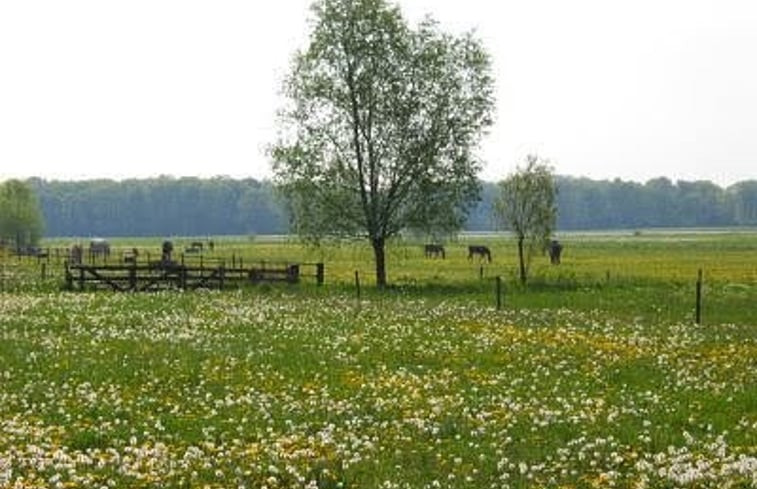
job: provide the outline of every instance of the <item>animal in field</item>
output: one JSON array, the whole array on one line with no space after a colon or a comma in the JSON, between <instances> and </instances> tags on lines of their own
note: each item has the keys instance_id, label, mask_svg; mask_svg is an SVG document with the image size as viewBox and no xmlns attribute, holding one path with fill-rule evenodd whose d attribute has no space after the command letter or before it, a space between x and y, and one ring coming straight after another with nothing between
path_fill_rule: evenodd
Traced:
<instances>
[{"instance_id":1,"label":"animal in field","mask_svg":"<svg viewBox=\"0 0 757 489\"><path fill-rule=\"evenodd\" d=\"M72 264L81 264L83 256L83 248L78 244L74 244L70 250L70 254L69 259Z\"/></svg>"},{"instance_id":2,"label":"animal in field","mask_svg":"<svg viewBox=\"0 0 757 489\"><path fill-rule=\"evenodd\" d=\"M561 254L563 247L561 243L557 240L551 240L548 250L550 258L550 262L554 265L560 264L561 260Z\"/></svg>"},{"instance_id":3,"label":"animal in field","mask_svg":"<svg viewBox=\"0 0 757 489\"><path fill-rule=\"evenodd\" d=\"M132 248L132 249L124 252L123 255L123 262L125 263L136 264L137 262L138 257L139 253L137 248Z\"/></svg>"},{"instance_id":4,"label":"animal in field","mask_svg":"<svg viewBox=\"0 0 757 489\"><path fill-rule=\"evenodd\" d=\"M185 252L188 253L202 253L203 251L203 243L201 242L192 242L190 246L185 248Z\"/></svg>"},{"instance_id":5,"label":"animal in field","mask_svg":"<svg viewBox=\"0 0 757 489\"><path fill-rule=\"evenodd\" d=\"M90 241L89 248L89 253L90 257L94 257L101 256L106 258L110 256L110 245L108 241L104 239L100 238L95 238Z\"/></svg>"},{"instance_id":6,"label":"animal in field","mask_svg":"<svg viewBox=\"0 0 757 489\"><path fill-rule=\"evenodd\" d=\"M490 249L486 246L480 245L468 245L468 258L469 260L476 256L480 259L487 259L488 263L492 261Z\"/></svg>"},{"instance_id":7,"label":"animal in field","mask_svg":"<svg viewBox=\"0 0 757 489\"><path fill-rule=\"evenodd\" d=\"M171 258L174 247L171 241L166 240L162 243L161 252L162 250L161 261L165 263L171 262Z\"/></svg>"},{"instance_id":8,"label":"animal in field","mask_svg":"<svg viewBox=\"0 0 757 489\"><path fill-rule=\"evenodd\" d=\"M437 244L426 244L424 248L424 254L426 258L436 258L440 257L444 260L446 258L445 251L443 245Z\"/></svg>"},{"instance_id":9,"label":"animal in field","mask_svg":"<svg viewBox=\"0 0 757 489\"><path fill-rule=\"evenodd\" d=\"M47 257L47 254L42 248L33 246L26 246L24 247L20 247L16 249L16 254L19 256L26 256L42 258Z\"/></svg>"}]
</instances>

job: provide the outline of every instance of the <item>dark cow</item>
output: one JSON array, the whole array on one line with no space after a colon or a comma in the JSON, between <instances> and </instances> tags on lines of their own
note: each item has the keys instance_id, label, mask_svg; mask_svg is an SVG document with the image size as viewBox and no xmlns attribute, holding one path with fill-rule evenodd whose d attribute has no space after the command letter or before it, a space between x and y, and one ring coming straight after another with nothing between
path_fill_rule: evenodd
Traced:
<instances>
[{"instance_id":1,"label":"dark cow","mask_svg":"<svg viewBox=\"0 0 757 489\"><path fill-rule=\"evenodd\" d=\"M492 262L491 253L487 246L477 245L471 245L467 247L469 251L468 255L468 259L472 259L476 255L481 259L486 258L488 262Z\"/></svg>"},{"instance_id":2,"label":"dark cow","mask_svg":"<svg viewBox=\"0 0 757 489\"><path fill-rule=\"evenodd\" d=\"M83 250L81 245L75 243L70 250L70 262L73 264L81 264L83 257Z\"/></svg>"},{"instance_id":3,"label":"dark cow","mask_svg":"<svg viewBox=\"0 0 757 489\"><path fill-rule=\"evenodd\" d=\"M563 247L559 241L555 240L551 240L548 249L549 254L550 258L550 262L554 265L560 264L561 260L561 254Z\"/></svg>"},{"instance_id":4,"label":"dark cow","mask_svg":"<svg viewBox=\"0 0 757 489\"><path fill-rule=\"evenodd\" d=\"M190 246L185 248L185 252L188 253L202 253L203 249L203 243L201 242L192 242Z\"/></svg>"},{"instance_id":5,"label":"dark cow","mask_svg":"<svg viewBox=\"0 0 757 489\"><path fill-rule=\"evenodd\" d=\"M171 261L172 254L174 247L171 241L166 240L163 243L161 248L162 252L161 261L164 263L170 263Z\"/></svg>"},{"instance_id":6,"label":"dark cow","mask_svg":"<svg viewBox=\"0 0 757 489\"><path fill-rule=\"evenodd\" d=\"M443 245L437 244L426 244L424 248L424 253L426 258L436 258L440 257L444 260L446 258L445 251Z\"/></svg>"}]
</instances>

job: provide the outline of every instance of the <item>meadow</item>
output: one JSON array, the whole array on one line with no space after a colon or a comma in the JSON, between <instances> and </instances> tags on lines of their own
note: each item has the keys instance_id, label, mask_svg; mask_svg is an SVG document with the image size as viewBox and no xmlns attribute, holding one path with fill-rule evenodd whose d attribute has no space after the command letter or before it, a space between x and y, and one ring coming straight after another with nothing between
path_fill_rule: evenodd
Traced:
<instances>
[{"instance_id":1,"label":"meadow","mask_svg":"<svg viewBox=\"0 0 757 489\"><path fill-rule=\"evenodd\" d=\"M288 239L242 238L218 241L207 259L321 261L327 265L325 286L273 284L228 291L166 292L147 294L61 292L61 274L54 270L42 281L37 261L4 257L0 306L0 488L128 487L305 488L756 487L757 473L757 232L566 234L563 264L551 267L544 256L534 256L528 287L515 281L515 247L509 239L490 236L465 237L447 245L447 260L424 259L419 242L394 242L389 251L389 290L374 291L370 250L358 243L309 247ZM473 241L490 245L495 259L491 265L468 260L464 246ZM694 324L694 286L699 268L705 273L703 324ZM116 246L159 250L159 240L112 240ZM494 308L493 277L504 277L504 308ZM364 283L360 300L355 296L354 273L357 269Z\"/></svg>"}]
</instances>

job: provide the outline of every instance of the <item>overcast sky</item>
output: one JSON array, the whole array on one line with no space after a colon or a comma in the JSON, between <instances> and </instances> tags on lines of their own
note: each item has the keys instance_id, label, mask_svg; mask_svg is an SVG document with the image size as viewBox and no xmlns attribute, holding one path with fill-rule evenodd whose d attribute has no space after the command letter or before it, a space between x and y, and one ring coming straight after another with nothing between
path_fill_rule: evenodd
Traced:
<instances>
[{"instance_id":1,"label":"overcast sky","mask_svg":"<svg viewBox=\"0 0 757 489\"><path fill-rule=\"evenodd\" d=\"M57 179L148 177L163 174L182 176L271 176L264 148L275 139L275 109L280 105L279 88L293 51L306 43L309 0L280 0L276 2L168 0L1 0L0 5L0 178L35 176ZM479 151L485 163L484 178L495 181L507 175L530 152L551 159L558 174L643 181L658 176L689 180L707 179L723 185L757 176L757 2L746 0L400 0L401 9L412 22L429 12L445 29L457 32L475 29L493 58L498 97L497 120Z\"/></svg>"}]
</instances>

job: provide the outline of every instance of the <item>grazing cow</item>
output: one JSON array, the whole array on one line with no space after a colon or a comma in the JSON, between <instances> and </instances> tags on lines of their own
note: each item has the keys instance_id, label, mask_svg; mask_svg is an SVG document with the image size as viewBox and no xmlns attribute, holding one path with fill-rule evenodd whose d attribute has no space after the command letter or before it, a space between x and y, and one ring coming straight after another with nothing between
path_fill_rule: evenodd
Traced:
<instances>
[{"instance_id":1,"label":"grazing cow","mask_svg":"<svg viewBox=\"0 0 757 489\"><path fill-rule=\"evenodd\" d=\"M424 248L424 253L426 258L430 258L432 257L437 258L441 256L442 260L446 258L445 251L443 245L437 244L426 244Z\"/></svg>"},{"instance_id":2,"label":"grazing cow","mask_svg":"<svg viewBox=\"0 0 757 489\"><path fill-rule=\"evenodd\" d=\"M561 243L557 240L551 240L548 248L550 259L551 264L555 265L560 264L561 260L561 254L563 247Z\"/></svg>"},{"instance_id":3,"label":"grazing cow","mask_svg":"<svg viewBox=\"0 0 757 489\"><path fill-rule=\"evenodd\" d=\"M106 258L110 256L110 245L107 240L100 238L95 238L90 241L89 247L89 251L90 257L102 256Z\"/></svg>"},{"instance_id":4,"label":"grazing cow","mask_svg":"<svg viewBox=\"0 0 757 489\"><path fill-rule=\"evenodd\" d=\"M17 248L16 253L19 256L44 257L47 256L46 252L41 249L43 248L31 246L26 246Z\"/></svg>"},{"instance_id":5,"label":"grazing cow","mask_svg":"<svg viewBox=\"0 0 757 489\"><path fill-rule=\"evenodd\" d=\"M486 258L488 262L492 262L491 253L487 246L477 245L470 245L468 248L469 252L468 259L472 259L475 254L481 259Z\"/></svg>"},{"instance_id":6,"label":"grazing cow","mask_svg":"<svg viewBox=\"0 0 757 489\"><path fill-rule=\"evenodd\" d=\"M188 253L202 253L203 249L203 243L199 242L193 242L192 241L191 246L185 248L185 252Z\"/></svg>"}]
</instances>

